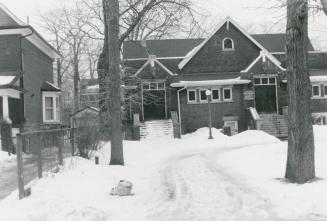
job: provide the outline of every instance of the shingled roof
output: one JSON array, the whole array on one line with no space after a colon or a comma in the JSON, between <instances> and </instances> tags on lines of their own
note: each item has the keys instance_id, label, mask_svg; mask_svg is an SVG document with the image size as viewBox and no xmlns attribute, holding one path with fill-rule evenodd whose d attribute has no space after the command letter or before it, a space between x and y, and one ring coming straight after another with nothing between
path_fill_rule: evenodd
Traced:
<instances>
[{"instance_id":1,"label":"shingled roof","mask_svg":"<svg viewBox=\"0 0 327 221\"><path fill-rule=\"evenodd\" d=\"M167 57L183 57L202 42L206 39L201 38L197 39L177 39L155 40L146 40L146 46L148 53L142 45L141 41L128 41L124 42L123 49L123 53L124 59L133 59L148 58L148 54L156 55L158 58ZM285 50L286 34L280 33L278 34L255 34L251 36L270 52L284 52ZM309 50L313 51L314 49L310 41L309 44Z\"/></svg>"}]
</instances>

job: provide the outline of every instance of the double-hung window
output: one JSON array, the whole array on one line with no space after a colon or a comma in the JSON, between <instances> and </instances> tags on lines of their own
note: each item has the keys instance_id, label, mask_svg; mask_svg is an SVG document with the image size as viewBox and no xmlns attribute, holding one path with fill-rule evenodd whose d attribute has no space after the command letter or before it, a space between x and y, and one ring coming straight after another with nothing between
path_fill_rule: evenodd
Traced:
<instances>
[{"instance_id":1,"label":"double-hung window","mask_svg":"<svg viewBox=\"0 0 327 221\"><path fill-rule=\"evenodd\" d=\"M188 91L187 89L187 93L188 103L196 103L197 101L196 90L194 89L189 89Z\"/></svg>"},{"instance_id":2,"label":"double-hung window","mask_svg":"<svg viewBox=\"0 0 327 221\"><path fill-rule=\"evenodd\" d=\"M48 123L59 123L60 121L60 106L59 93L51 92L43 92L42 96L43 114L43 122Z\"/></svg>"},{"instance_id":3,"label":"double-hung window","mask_svg":"<svg viewBox=\"0 0 327 221\"><path fill-rule=\"evenodd\" d=\"M313 98L317 98L321 97L320 85L312 85L312 96Z\"/></svg>"},{"instance_id":4,"label":"double-hung window","mask_svg":"<svg viewBox=\"0 0 327 221\"><path fill-rule=\"evenodd\" d=\"M220 89L219 88L217 89L212 89L211 92L212 92L211 95L212 102L219 102L220 100Z\"/></svg>"},{"instance_id":5,"label":"double-hung window","mask_svg":"<svg viewBox=\"0 0 327 221\"><path fill-rule=\"evenodd\" d=\"M200 92L200 102L207 102L208 100L206 93L206 90L208 89L201 89Z\"/></svg>"},{"instance_id":6,"label":"double-hung window","mask_svg":"<svg viewBox=\"0 0 327 221\"><path fill-rule=\"evenodd\" d=\"M223 88L223 100L226 101L232 101L232 88Z\"/></svg>"}]
</instances>

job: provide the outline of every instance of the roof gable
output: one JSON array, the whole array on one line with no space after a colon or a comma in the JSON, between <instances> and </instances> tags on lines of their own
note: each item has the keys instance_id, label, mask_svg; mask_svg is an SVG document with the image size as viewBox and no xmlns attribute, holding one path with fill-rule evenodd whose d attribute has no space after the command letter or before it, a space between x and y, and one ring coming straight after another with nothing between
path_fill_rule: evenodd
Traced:
<instances>
[{"instance_id":1,"label":"roof gable","mask_svg":"<svg viewBox=\"0 0 327 221\"><path fill-rule=\"evenodd\" d=\"M245 36L252 42L260 49L268 55L266 56L273 57L268 51L266 48L265 48L248 33L242 28L233 20L229 17L228 17L219 25L218 25L216 29L212 32L210 36L206 39L190 53L181 61L179 65L178 64L179 69L183 69L189 62L207 43L225 24L226 24L228 28L231 23L234 26Z\"/></svg>"},{"instance_id":2,"label":"roof gable","mask_svg":"<svg viewBox=\"0 0 327 221\"><path fill-rule=\"evenodd\" d=\"M0 25L1 27L6 26L10 26L25 25L24 22L23 22L19 19L5 6L0 2Z\"/></svg>"}]
</instances>

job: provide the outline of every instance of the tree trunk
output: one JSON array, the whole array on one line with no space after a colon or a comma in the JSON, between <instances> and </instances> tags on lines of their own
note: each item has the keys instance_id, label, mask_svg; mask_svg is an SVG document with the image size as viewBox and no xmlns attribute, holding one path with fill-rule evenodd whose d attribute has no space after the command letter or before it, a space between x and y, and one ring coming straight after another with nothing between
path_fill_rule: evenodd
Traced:
<instances>
[{"instance_id":1,"label":"tree trunk","mask_svg":"<svg viewBox=\"0 0 327 221\"><path fill-rule=\"evenodd\" d=\"M108 46L109 68L109 78L110 102L109 104L111 116L111 154L110 165L124 165L123 153L122 132L121 105L121 93L120 86L121 88L120 64L119 29L119 4L118 0L106 0L105 9L108 13L106 19L108 26Z\"/></svg>"},{"instance_id":2,"label":"tree trunk","mask_svg":"<svg viewBox=\"0 0 327 221\"><path fill-rule=\"evenodd\" d=\"M320 0L321 2L322 8L325 14L327 15L327 0Z\"/></svg>"},{"instance_id":3,"label":"tree trunk","mask_svg":"<svg viewBox=\"0 0 327 221\"><path fill-rule=\"evenodd\" d=\"M293 182L300 183L304 183L314 178L315 178L314 153L314 144L313 129L311 119L311 88L307 63L308 57L308 4L307 0L287 0L287 28L286 32L287 38L286 46L288 65L287 70L288 74L289 114L289 127L288 150L286 174L286 178Z\"/></svg>"},{"instance_id":4,"label":"tree trunk","mask_svg":"<svg viewBox=\"0 0 327 221\"><path fill-rule=\"evenodd\" d=\"M106 23L108 14L108 11L106 11L105 2L107 0L102 0L104 19L104 34L105 32L103 48L102 52L99 57L97 67L99 87L99 98L100 120L100 129L101 139L108 141L110 138L110 125L111 119L110 121L111 114L110 116L109 100L110 96L109 83L109 72L108 41L108 24Z\"/></svg>"},{"instance_id":5,"label":"tree trunk","mask_svg":"<svg viewBox=\"0 0 327 221\"><path fill-rule=\"evenodd\" d=\"M79 63L77 53L75 53L74 56L74 112L78 111L80 107L80 94L79 85L80 81L79 70Z\"/></svg>"}]
</instances>

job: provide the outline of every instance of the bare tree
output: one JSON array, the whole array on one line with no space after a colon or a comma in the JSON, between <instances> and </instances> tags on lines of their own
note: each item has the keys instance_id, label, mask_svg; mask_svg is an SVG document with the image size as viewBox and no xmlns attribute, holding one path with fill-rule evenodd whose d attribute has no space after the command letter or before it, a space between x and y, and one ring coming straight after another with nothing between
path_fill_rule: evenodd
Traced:
<instances>
[{"instance_id":1,"label":"bare tree","mask_svg":"<svg viewBox=\"0 0 327 221\"><path fill-rule=\"evenodd\" d=\"M289 104L289 116L288 114L289 124L288 155L287 159L286 178L297 183L304 183L314 178L315 178L314 151L314 144L313 129L311 119L311 88L308 67L308 0L287 0L287 26L286 30L287 40L286 45L288 65L287 65Z\"/></svg>"}]
</instances>

